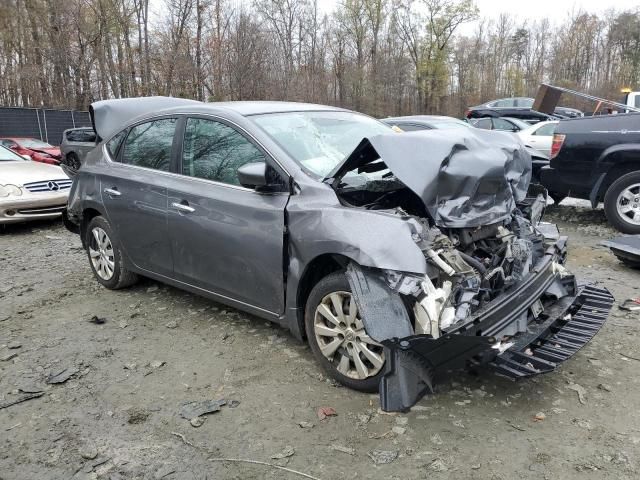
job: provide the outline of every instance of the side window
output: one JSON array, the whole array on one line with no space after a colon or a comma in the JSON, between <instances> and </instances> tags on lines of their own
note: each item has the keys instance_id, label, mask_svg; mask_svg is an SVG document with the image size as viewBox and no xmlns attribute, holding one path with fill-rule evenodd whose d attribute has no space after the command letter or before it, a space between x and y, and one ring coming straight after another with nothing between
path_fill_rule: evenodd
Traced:
<instances>
[{"instance_id":1,"label":"side window","mask_svg":"<svg viewBox=\"0 0 640 480\"><path fill-rule=\"evenodd\" d=\"M533 99L527 98L520 98L516 99L516 107L532 108L534 101Z\"/></svg>"},{"instance_id":2,"label":"side window","mask_svg":"<svg viewBox=\"0 0 640 480\"><path fill-rule=\"evenodd\" d=\"M476 122L474 126L478 128L484 129L491 130L491 118L481 118Z\"/></svg>"},{"instance_id":3,"label":"side window","mask_svg":"<svg viewBox=\"0 0 640 480\"><path fill-rule=\"evenodd\" d=\"M78 141L78 131L70 131L66 133L66 137L67 141L71 142L75 142Z\"/></svg>"},{"instance_id":4,"label":"side window","mask_svg":"<svg viewBox=\"0 0 640 480\"><path fill-rule=\"evenodd\" d=\"M503 108L508 107L514 107L515 105L515 100L512 98L508 99L502 99L498 101L495 102L493 106L495 107L499 107Z\"/></svg>"},{"instance_id":5,"label":"side window","mask_svg":"<svg viewBox=\"0 0 640 480\"><path fill-rule=\"evenodd\" d=\"M123 130L117 134L110 140L106 144L107 149L113 160L117 158L118 151L123 139L126 136L127 130Z\"/></svg>"},{"instance_id":6,"label":"side window","mask_svg":"<svg viewBox=\"0 0 640 480\"><path fill-rule=\"evenodd\" d=\"M77 133L78 136L77 141L82 142L88 143L92 143L95 142L96 137L94 132L90 130L79 130Z\"/></svg>"},{"instance_id":7,"label":"side window","mask_svg":"<svg viewBox=\"0 0 640 480\"><path fill-rule=\"evenodd\" d=\"M206 179L233 185L240 185L237 176L237 169L243 165L254 162L266 162L265 158L262 152L247 139L236 130L222 123L211 120L196 118L189 118L186 124L183 147L182 166L182 173L189 176Z\"/></svg>"},{"instance_id":8,"label":"side window","mask_svg":"<svg viewBox=\"0 0 640 480\"><path fill-rule=\"evenodd\" d=\"M543 126L536 130L535 135L540 136L553 136L556 125L556 124L551 123L553 124L547 124Z\"/></svg>"},{"instance_id":9,"label":"side window","mask_svg":"<svg viewBox=\"0 0 640 480\"><path fill-rule=\"evenodd\" d=\"M143 167L157 170L170 171L171 152L176 123L176 118L151 121L131 128L124 142L124 149L121 162L125 164Z\"/></svg>"},{"instance_id":10,"label":"side window","mask_svg":"<svg viewBox=\"0 0 640 480\"><path fill-rule=\"evenodd\" d=\"M515 126L508 121L501 118L494 118L493 121L493 127L495 130L508 131L513 131Z\"/></svg>"}]
</instances>

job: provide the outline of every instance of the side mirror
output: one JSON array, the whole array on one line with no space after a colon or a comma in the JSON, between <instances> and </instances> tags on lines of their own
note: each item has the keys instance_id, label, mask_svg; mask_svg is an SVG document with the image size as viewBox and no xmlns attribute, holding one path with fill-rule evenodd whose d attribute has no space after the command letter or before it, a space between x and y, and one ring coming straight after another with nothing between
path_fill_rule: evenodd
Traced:
<instances>
[{"instance_id":1,"label":"side mirror","mask_svg":"<svg viewBox=\"0 0 640 480\"><path fill-rule=\"evenodd\" d=\"M243 165L237 169L238 180L243 187L252 188L258 191L281 191L284 185L279 176L272 167L268 166L265 162L254 162Z\"/></svg>"}]
</instances>

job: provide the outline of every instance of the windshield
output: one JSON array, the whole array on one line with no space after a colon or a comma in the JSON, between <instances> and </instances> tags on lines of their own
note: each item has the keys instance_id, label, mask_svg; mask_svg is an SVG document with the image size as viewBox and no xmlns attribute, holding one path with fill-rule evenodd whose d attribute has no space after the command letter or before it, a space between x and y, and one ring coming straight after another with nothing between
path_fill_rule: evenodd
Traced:
<instances>
[{"instance_id":1,"label":"windshield","mask_svg":"<svg viewBox=\"0 0 640 480\"><path fill-rule=\"evenodd\" d=\"M27 161L25 158L15 153L9 149L3 146L0 146L0 162L11 161Z\"/></svg>"},{"instance_id":2,"label":"windshield","mask_svg":"<svg viewBox=\"0 0 640 480\"><path fill-rule=\"evenodd\" d=\"M17 139L16 142L21 146L27 148L42 149L55 148L49 144L36 139L32 139L26 138L28 139Z\"/></svg>"},{"instance_id":3,"label":"windshield","mask_svg":"<svg viewBox=\"0 0 640 480\"><path fill-rule=\"evenodd\" d=\"M353 151L363 138L391 132L392 128L372 118L363 115L350 112L292 112L268 114L253 116L253 120L296 161L304 168L313 174L323 178L327 175Z\"/></svg>"}]
</instances>

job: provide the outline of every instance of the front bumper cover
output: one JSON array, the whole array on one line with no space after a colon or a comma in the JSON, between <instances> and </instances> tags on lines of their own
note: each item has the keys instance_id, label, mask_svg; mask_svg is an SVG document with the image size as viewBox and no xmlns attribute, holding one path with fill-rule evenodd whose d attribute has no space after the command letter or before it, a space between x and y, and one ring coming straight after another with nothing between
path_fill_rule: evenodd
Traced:
<instances>
[{"instance_id":1,"label":"front bumper cover","mask_svg":"<svg viewBox=\"0 0 640 480\"><path fill-rule=\"evenodd\" d=\"M401 338L390 338L381 342L385 347L386 369L380 384L380 402L383 411L405 411L419 401L425 394L433 392L433 377L439 373L468 366L487 365L501 375L516 379L549 372L573 355L594 336L605 322L614 300L606 289L589 286L576 287L574 276L568 275L562 276L554 267L556 258L564 249L556 245L550 248L531 274L517 287L486 305L461 325L455 325L446 330L440 338L434 339L426 335L414 335ZM509 338L513 345L501 353L495 347L503 333L511 325L522 320L523 316L527 317L526 331ZM542 297L551 298L544 307L544 314L533 318L531 313Z\"/></svg>"}]
</instances>

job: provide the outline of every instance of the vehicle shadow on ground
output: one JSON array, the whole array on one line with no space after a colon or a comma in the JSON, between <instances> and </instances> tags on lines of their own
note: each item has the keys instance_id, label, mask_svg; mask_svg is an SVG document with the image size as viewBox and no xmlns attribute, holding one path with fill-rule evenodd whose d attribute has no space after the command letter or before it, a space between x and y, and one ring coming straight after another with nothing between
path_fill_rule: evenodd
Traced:
<instances>
[{"instance_id":1,"label":"vehicle shadow on ground","mask_svg":"<svg viewBox=\"0 0 640 480\"><path fill-rule=\"evenodd\" d=\"M60 219L45 219L41 220L34 220L26 222L2 224L0 224L0 235L28 235L33 233L38 230L48 230L59 227L63 227L62 220Z\"/></svg>"}]
</instances>

